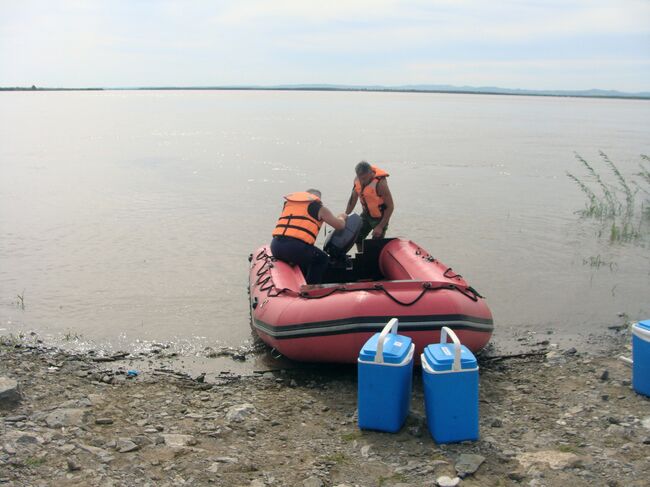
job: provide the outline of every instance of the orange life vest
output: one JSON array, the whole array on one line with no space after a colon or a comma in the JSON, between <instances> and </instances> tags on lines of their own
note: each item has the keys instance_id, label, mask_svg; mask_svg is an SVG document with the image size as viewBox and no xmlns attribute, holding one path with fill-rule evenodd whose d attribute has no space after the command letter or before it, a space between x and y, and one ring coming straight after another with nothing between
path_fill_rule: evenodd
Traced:
<instances>
[{"instance_id":1,"label":"orange life vest","mask_svg":"<svg viewBox=\"0 0 650 487\"><path fill-rule=\"evenodd\" d=\"M373 218L381 218L385 208L384 199L377 194L377 185L380 180L388 177L390 175L383 170L371 165L371 167L375 175L372 181L367 185L362 187L361 183L358 178L355 178L354 184L354 188L361 201L364 210Z\"/></svg>"},{"instance_id":2,"label":"orange life vest","mask_svg":"<svg viewBox=\"0 0 650 487\"><path fill-rule=\"evenodd\" d=\"M310 203L321 200L316 196L306 192L296 192L284 196L286 201L282 213L277 222L272 236L284 236L298 239L308 244L313 245L323 223L309 215L308 208Z\"/></svg>"}]
</instances>

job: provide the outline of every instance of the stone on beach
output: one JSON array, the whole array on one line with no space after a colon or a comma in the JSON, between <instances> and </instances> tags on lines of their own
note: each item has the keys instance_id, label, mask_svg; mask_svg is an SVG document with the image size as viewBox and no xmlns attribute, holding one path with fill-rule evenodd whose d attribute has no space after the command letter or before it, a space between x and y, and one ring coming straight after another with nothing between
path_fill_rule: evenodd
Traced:
<instances>
[{"instance_id":1,"label":"stone on beach","mask_svg":"<svg viewBox=\"0 0 650 487\"><path fill-rule=\"evenodd\" d=\"M0 407L5 406L9 406L20 401L21 397L20 392L19 385L17 381L8 377L0 376Z\"/></svg>"},{"instance_id":2,"label":"stone on beach","mask_svg":"<svg viewBox=\"0 0 650 487\"><path fill-rule=\"evenodd\" d=\"M546 465L553 470L560 470L574 466L580 461L580 458L574 453L549 450L544 451L530 452L525 452L519 455L517 459L525 470L534 465Z\"/></svg>"},{"instance_id":3,"label":"stone on beach","mask_svg":"<svg viewBox=\"0 0 650 487\"><path fill-rule=\"evenodd\" d=\"M180 434L163 434L162 436L166 445L172 447L182 447L195 445L197 443L194 437L190 435Z\"/></svg>"},{"instance_id":4,"label":"stone on beach","mask_svg":"<svg viewBox=\"0 0 650 487\"><path fill-rule=\"evenodd\" d=\"M4 418L4 422L9 423L14 423L24 421L28 418L24 415L16 415L14 416L8 416Z\"/></svg>"},{"instance_id":5,"label":"stone on beach","mask_svg":"<svg viewBox=\"0 0 650 487\"><path fill-rule=\"evenodd\" d=\"M136 443L129 438L120 438L117 442L116 449L117 447L118 452L123 453L127 453L135 451L140 448Z\"/></svg>"},{"instance_id":6,"label":"stone on beach","mask_svg":"<svg viewBox=\"0 0 650 487\"><path fill-rule=\"evenodd\" d=\"M460 478L463 478L476 472L485 460L484 456L473 454L461 454L457 462L456 463L455 468Z\"/></svg>"},{"instance_id":7,"label":"stone on beach","mask_svg":"<svg viewBox=\"0 0 650 487\"><path fill-rule=\"evenodd\" d=\"M436 485L439 487L455 487L459 485L461 480L458 476L453 478L446 476L441 476L436 479Z\"/></svg>"},{"instance_id":8,"label":"stone on beach","mask_svg":"<svg viewBox=\"0 0 650 487\"><path fill-rule=\"evenodd\" d=\"M642 423L643 427L650 430L650 416L643 418Z\"/></svg>"},{"instance_id":9,"label":"stone on beach","mask_svg":"<svg viewBox=\"0 0 650 487\"><path fill-rule=\"evenodd\" d=\"M244 403L244 404L233 406L229 409L226 415L227 421L231 422L235 422L239 423L242 422L252 415L256 411L253 405L249 403Z\"/></svg>"},{"instance_id":10,"label":"stone on beach","mask_svg":"<svg viewBox=\"0 0 650 487\"><path fill-rule=\"evenodd\" d=\"M57 428L71 426L79 426L83 424L89 412L88 410L75 408L61 408L53 411L45 417L45 421L48 427L53 428Z\"/></svg>"},{"instance_id":11,"label":"stone on beach","mask_svg":"<svg viewBox=\"0 0 650 487\"><path fill-rule=\"evenodd\" d=\"M81 467L76 460L76 459L69 457L67 460L67 470L71 472L81 470Z\"/></svg>"},{"instance_id":12,"label":"stone on beach","mask_svg":"<svg viewBox=\"0 0 650 487\"><path fill-rule=\"evenodd\" d=\"M323 485L322 481L317 477L313 476L306 479L302 482L303 487L322 487Z\"/></svg>"}]
</instances>

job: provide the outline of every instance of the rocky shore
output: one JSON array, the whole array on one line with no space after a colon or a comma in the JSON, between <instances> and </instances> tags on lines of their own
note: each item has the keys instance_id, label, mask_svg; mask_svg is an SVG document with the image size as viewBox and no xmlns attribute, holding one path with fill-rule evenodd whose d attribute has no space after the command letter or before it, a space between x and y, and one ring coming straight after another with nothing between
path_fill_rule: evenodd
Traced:
<instances>
[{"instance_id":1,"label":"rocky shore","mask_svg":"<svg viewBox=\"0 0 650 487\"><path fill-rule=\"evenodd\" d=\"M573 486L647 486L650 478L650 400L632 391L630 369L616 356L629 353L629 336L625 329L612 331L597 351L560 350L547 340L537 343L535 350L520 356L483 356L480 361L481 441L439 446L430 439L425 422L421 377L416 374L411 414L400 434L359 431L356 425L356 371L354 367L314 366L246 374L221 373L210 379L163 368L130 372L128 354L118 357L94 357L9 338L0 338L0 486L166 486L191 485L320 487L325 486Z\"/></svg>"}]
</instances>

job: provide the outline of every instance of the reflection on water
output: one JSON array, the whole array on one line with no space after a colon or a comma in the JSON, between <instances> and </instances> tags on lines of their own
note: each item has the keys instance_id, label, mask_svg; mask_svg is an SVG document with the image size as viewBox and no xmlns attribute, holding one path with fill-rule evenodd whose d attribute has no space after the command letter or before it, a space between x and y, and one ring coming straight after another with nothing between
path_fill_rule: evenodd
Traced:
<instances>
[{"instance_id":1,"label":"reflection on water","mask_svg":"<svg viewBox=\"0 0 650 487\"><path fill-rule=\"evenodd\" d=\"M2 93L0 99L0 327L9 332L29 329L61 337L73 333L85 340L126 348L148 341L182 340L191 349L222 345L238 346L251 338L247 302L247 256L256 246L268 241L285 192L319 186L329 207L342 212L351 189L355 162L366 158L392 173L389 182L397 204L390 232L413 239L463 275L487 298L494 314L498 342L524 330L554 330L557 337L602 330L624 311L632 318L650 317L650 254L647 243L610 245L594 237L594 222L580 221L574 211L583 207L583 197L564 173L575 168L574 150L589 158L601 149L615 159L626 176L638 171L638 154L650 152L650 102L644 101L430 94L178 91L174 92L74 92ZM614 266L585 265L597 256ZM25 310L16 305L17 295L24 291Z\"/></svg>"}]
</instances>

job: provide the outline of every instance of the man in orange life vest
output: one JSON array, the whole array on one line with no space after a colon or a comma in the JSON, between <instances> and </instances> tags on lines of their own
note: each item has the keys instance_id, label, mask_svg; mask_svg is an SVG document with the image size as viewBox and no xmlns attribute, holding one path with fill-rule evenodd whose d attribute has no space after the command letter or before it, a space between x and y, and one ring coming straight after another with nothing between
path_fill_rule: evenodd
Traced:
<instances>
[{"instance_id":1,"label":"man in orange life vest","mask_svg":"<svg viewBox=\"0 0 650 487\"><path fill-rule=\"evenodd\" d=\"M372 238L384 238L387 230L389 221L394 210L394 202L386 180L389 174L375 166L371 166L368 162L362 161L355 166L356 176L353 189L346 210L346 214L350 214L354 209L358 200L361 200L362 208L362 228L356 243L358 250L362 251L363 242L369 233L372 232Z\"/></svg>"},{"instance_id":2,"label":"man in orange life vest","mask_svg":"<svg viewBox=\"0 0 650 487\"><path fill-rule=\"evenodd\" d=\"M323 223L327 223L336 230L345 229L347 214L336 216L321 203L321 192L312 188L304 192L292 193L284 197L285 201L282 213L276 224L271 245L271 252L275 258L293 264L299 265L308 284L318 284L322 282L323 276L328 264L329 258L326 253L314 246L318 234Z\"/></svg>"}]
</instances>

